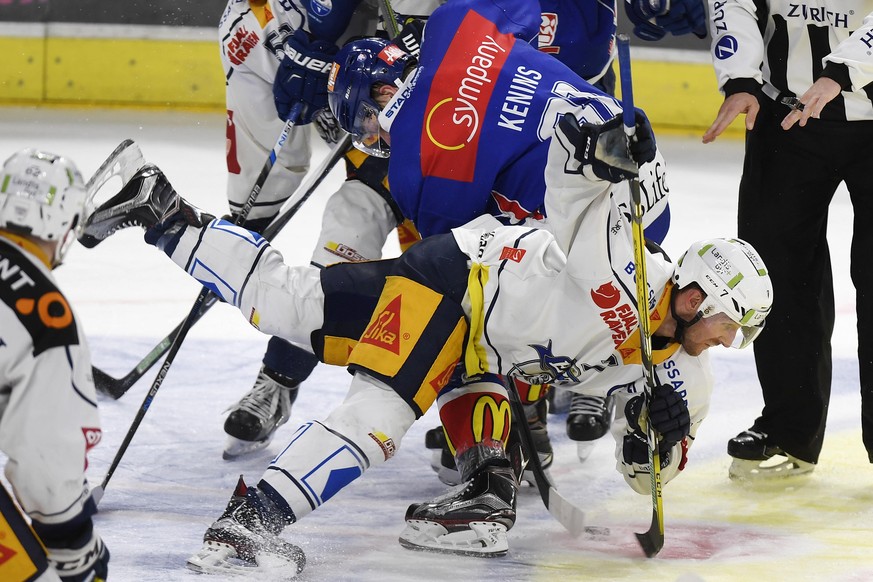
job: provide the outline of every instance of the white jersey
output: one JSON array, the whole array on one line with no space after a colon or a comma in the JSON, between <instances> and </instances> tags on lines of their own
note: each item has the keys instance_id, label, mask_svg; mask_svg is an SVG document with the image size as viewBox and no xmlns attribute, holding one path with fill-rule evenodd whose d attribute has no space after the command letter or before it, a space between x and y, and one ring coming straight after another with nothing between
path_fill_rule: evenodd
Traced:
<instances>
[{"instance_id":1,"label":"white jersey","mask_svg":"<svg viewBox=\"0 0 873 582\"><path fill-rule=\"evenodd\" d=\"M297 28L309 29L305 20L306 9L289 0L270 0L263 6L252 5L248 0L230 0L219 23L219 38L226 81L227 131L226 147L228 176L227 198L232 211L237 212L242 209L268 156L285 124L277 115L273 97L273 86L277 70L284 54L282 48L285 41ZM250 219L270 217L277 213L281 205L296 189L308 169L311 155L309 126L293 128L276 161L249 215ZM366 0L360 4L341 40L353 35L372 34L376 29L376 9L373 0Z\"/></svg>"},{"instance_id":2,"label":"white jersey","mask_svg":"<svg viewBox=\"0 0 873 582\"><path fill-rule=\"evenodd\" d=\"M580 179L579 164L557 138L553 140L548 154L546 205L549 217L547 230L521 227L477 228L475 223L452 231L459 246L471 259L470 284L465 309L470 319L471 341L465 361L468 373L487 372L513 376L530 384L549 384L583 393L605 395L610 391L621 393L616 408L621 411L628 397L643 390L644 381L639 349L639 323L631 225L619 205L626 202L626 189L614 189L608 182ZM686 400L693 424L687 446L707 413L713 382L707 355L692 357L675 343L654 353L656 381L673 386ZM673 276L673 265L662 255L647 254L647 275L653 332L669 305L668 297L662 292ZM648 473L623 463L619 438L616 453L619 469L637 491L648 491ZM676 474L682 454L677 449L663 475L665 482ZM626 430L623 414L618 414L612 430L620 437Z\"/></svg>"},{"instance_id":3,"label":"white jersey","mask_svg":"<svg viewBox=\"0 0 873 582\"><path fill-rule=\"evenodd\" d=\"M71 308L57 287L51 272L34 254L37 250L25 240L0 237L0 448L8 457L5 472L23 509L34 519L47 524L61 523L70 520L82 511L89 494L84 475L87 451L101 440L101 433L88 346Z\"/></svg>"},{"instance_id":4,"label":"white jersey","mask_svg":"<svg viewBox=\"0 0 873 582\"><path fill-rule=\"evenodd\" d=\"M481 226L480 221L497 221L487 216L452 232L458 245L471 259L468 292L463 307L470 323L470 346L464 362L468 375L487 372L510 375L533 384L547 383L576 391L597 394L616 393L618 411L630 397L643 390L643 373L639 358L639 338L630 225L617 197L628 191L602 181L592 181L579 176L579 164L562 145L560 132L549 149L546 204L550 216L547 228ZM188 273L215 290L263 332L304 344L323 323L324 297L318 269L284 265L281 255L264 240L223 223L215 222L202 229L186 228L170 258L179 265L205 265ZM665 483L677 474L700 423L707 414L713 381L707 356L692 357L674 342L655 351L655 377L659 383L671 385L686 399L692 422L690 437L676 446L661 476ZM671 264L661 255L648 255L647 262L653 332L669 306L663 290L674 272ZM623 463L621 445L627 426L621 413L614 424L617 467L635 491L648 492L648 466Z\"/></svg>"},{"instance_id":5,"label":"white jersey","mask_svg":"<svg viewBox=\"0 0 873 582\"><path fill-rule=\"evenodd\" d=\"M814 82L827 63L845 64L848 70L852 88L842 91L845 120L873 120L873 108L870 97L864 89L873 79L873 0L822 0L807 2L787 0L770 0L763 2L748 0L709 0L711 25L713 60L720 88L730 79L753 79L763 86L764 93L775 100L784 95L802 95ZM771 60L767 46L776 45L778 58Z\"/></svg>"}]
</instances>

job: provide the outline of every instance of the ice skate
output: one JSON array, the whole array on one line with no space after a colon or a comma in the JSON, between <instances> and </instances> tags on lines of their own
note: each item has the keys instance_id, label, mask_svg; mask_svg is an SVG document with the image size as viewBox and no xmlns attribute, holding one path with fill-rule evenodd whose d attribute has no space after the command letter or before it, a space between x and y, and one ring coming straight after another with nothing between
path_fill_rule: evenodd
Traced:
<instances>
[{"instance_id":1,"label":"ice skate","mask_svg":"<svg viewBox=\"0 0 873 582\"><path fill-rule=\"evenodd\" d=\"M506 533L514 524L516 515L515 506L518 486L511 468L487 466L475 474L469 482L428 503L414 504L409 507L406 514L407 527L399 537L400 544L409 549L487 557L503 556L508 550Z\"/></svg>"},{"instance_id":2,"label":"ice skate","mask_svg":"<svg viewBox=\"0 0 873 582\"><path fill-rule=\"evenodd\" d=\"M299 384L292 379L262 367L253 387L239 402L232 406L223 428L228 435L223 455L224 460L231 459L266 448L271 441L278 427L287 422L290 415L291 407L297 396Z\"/></svg>"},{"instance_id":3,"label":"ice skate","mask_svg":"<svg viewBox=\"0 0 873 582\"><path fill-rule=\"evenodd\" d=\"M592 395L573 393L571 399L566 425L567 434L569 438L577 443L577 455L580 461L585 461L593 450L596 441L609 431L614 407L613 399Z\"/></svg>"},{"instance_id":4,"label":"ice skate","mask_svg":"<svg viewBox=\"0 0 873 582\"><path fill-rule=\"evenodd\" d=\"M440 481L449 486L456 486L462 482L461 475L457 468L455 460L448 446L442 427L436 427L427 431L425 438L425 446L433 451L431 459L431 467L437 474ZM547 432L546 419L547 402L543 400L535 404L525 406L525 411L533 439L533 443L539 455L541 464L545 470L553 463L553 449ZM535 481L531 471L525 471L522 476L522 480L533 485ZM510 441L517 438L513 430L510 435Z\"/></svg>"},{"instance_id":5,"label":"ice skate","mask_svg":"<svg viewBox=\"0 0 873 582\"><path fill-rule=\"evenodd\" d=\"M729 469L729 475L731 479L746 481L763 481L771 479L797 476L811 473L814 469L815 465L797 458L785 452L769 438L767 434L754 429L750 429L742 432L728 442L728 454L734 458Z\"/></svg>"},{"instance_id":6,"label":"ice skate","mask_svg":"<svg viewBox=\"0 0 873 582\"><path fill-rule=\"evenodd\" d=\"M175 191L160 169L151 164L147 164L134 173L117 194L97 207L86 220L83 231L78 240L85 246L92 248L119 230L133 226L140 226L147 229L165 221L181 211L188 224L201 225L205 223L200 211L183 200Z\"/></svg>"},{"instance_id":7,"label":"ice skate","mask_svg":"<svg viewBox=\"0 0 873 582\"><path fill-rule=\"evenodd\" d=\"M569 411L574 393L568 390L553 387L548 393L547 399L548 401L548 414L563 414Z\"/></svg>"},{"instance_id":8,"label":"ice skate","mask_svg":"<svg viewBox=\"0 0 873 582\"><path fill-rule=\"evenodd\" d=\"M273 515L249 490L241 478L224 513L204 534L203 546L199 552L188 559L186 566L196 572L243 576L255 579L270 579L274 580L293 578L303 570L306 557L300 548L280 538L278 534L288 521L279 515Z\"/></svg>"}]
</instances>

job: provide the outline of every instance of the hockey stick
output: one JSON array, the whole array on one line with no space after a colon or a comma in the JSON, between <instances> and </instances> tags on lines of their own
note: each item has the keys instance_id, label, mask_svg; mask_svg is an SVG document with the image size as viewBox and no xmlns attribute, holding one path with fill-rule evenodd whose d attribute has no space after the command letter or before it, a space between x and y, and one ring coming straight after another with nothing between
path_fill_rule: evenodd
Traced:
<instances>
[{"instance_id":1,"label":"hockey stick","mask_svg":"<svg viewBox=\"0 0 873 582\"><path fill-rule=\"evenodd\" d=\"M384 12L384 23L386 26L386 31L391 39L395 38L400 34L400 29L396 14L393 9L389 0L380 0L380 4Z\"/></svg>"},{"instance_id":2,"label":"hockey stick","mask_svg":"<svg viewBox=\"0 0 873 582\"><path fill-rule=\"evenodd\" d=\"M101 484L93 490L92 495L95 503L99 503L112 476L164 380L188 332L192 326L210 291L205 285L200 291L188 315L182 324L178 333L171 343L167 356L156 377L110 466ZM287 140L290 131L302 108L302 104L298 103L292 107L289 116L258 177L246 202L235 221L235 225L241 225L251 210L276 160L279 153Z\"/></svg>"},{"instance_id":3,"label":"hockey stick","mask_svg":"<svg viewBox=\"0 0 873 582\"><path fill-rule=\"evenodd\" d=\"M518 428L519 433L524 450L528 452L528 466L533 474L539 493L546 508L571 535L577 537L584 532L597 533L600 528L591 528L586 526L586 516L585 512L567 499L558 491L543 467L533 443L533 438L529 427L521 400L514 382L511 378L506 378L504 382L508 393L513 420Z\"/></svg>"},{"instance_id":4,"label":"hockey stick","mask_svg":"<svg viewBox=\"0 0 873 582\"><path fill-rule=\"evenodd\" d=\"M305 201L313 194L351 145L351 135L345 134L318 167L310 171L286 203L294 201L292 205L282 209L261 234L265 238L272 241L295 215ZM153 348L129 373L119 378L113 377L96 367L92 367L95 384L98 390L116 400L120 398L165 354L187 320L178 325ZM211 293L206 299L200 311L195 314L189 325L193 326L217 301L217 297Z\"/></svg>"},{"instance_id":5,"label":"hockey stick","mask_svg":"<svg viewBox=\"0 0 873 582\"><path fill-rule=\"evenodd\" d=\"M648 295L648 285L645 252L645 237L642 219L643 212L640 191L639 178L630 179L631 199L632 232L633 236L637 299L640 321L640 335L641 357L644 374L644 394L646 405L651 401L652 391L655 385L650 327L651 317ZM663 547L665 534L663 508L660 455L657 435L650 422L646 429L649 454L652 506L652 520L649 529L644 533L636 533L636 538L647 557L655 557ZM621 34L617 36L624 128L629 140L635 137L635 113L633 101L629 39L627 35Z\"/></svg>"}]
</instances>

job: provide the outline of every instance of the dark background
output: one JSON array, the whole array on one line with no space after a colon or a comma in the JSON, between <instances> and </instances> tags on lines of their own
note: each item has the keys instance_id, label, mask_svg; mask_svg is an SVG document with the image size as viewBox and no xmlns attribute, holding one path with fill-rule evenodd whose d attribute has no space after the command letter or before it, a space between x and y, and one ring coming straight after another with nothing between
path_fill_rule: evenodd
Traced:
<instances>
[{"instance_id":1,"label":"dark background","mask_svg":"<svg viewBox=\"0 0 873 582\"><path fill-rule=\"evenodd\" d=\"M15 22L47 22L150 25L216 27L228 0L4 0L0 7L0 21ZM634 46L642 46L664 48L678 48L709 50L709 39L699 40L691 34L680 37L668 36L656 43L648 42L632 37ZM628 25L623 7L619 7L619 31L631 31L632 27Z\"/></svg>"}]
</instances>

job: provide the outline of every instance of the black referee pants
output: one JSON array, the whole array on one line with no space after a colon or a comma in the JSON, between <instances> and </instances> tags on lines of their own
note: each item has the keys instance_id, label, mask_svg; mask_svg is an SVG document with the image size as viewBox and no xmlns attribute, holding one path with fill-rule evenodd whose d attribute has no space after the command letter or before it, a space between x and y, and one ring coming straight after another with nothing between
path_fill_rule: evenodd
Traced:
<instances>
[{"instance_id":1,"label":"black referee pants","mask_svg":"<svg viewBox=\"0 0 873 582\"><path fill-rule=\"evenodd\" d=\"M757 372L763 390L764 410L753 426L769 435L783 450L804 461L817 463L822 446L831 388L831 338L834 326L834 293L829 250L826 238L829 205L840 182L846 183L854 209L853 237L851 248L851 277L857 293L857 304L863 441L873 463L873 265L873 229L868 218L873 216L873 121L846 122L810 119L805 128L796 125L786 133L779 124L789 110L765 97L754 129L747 133L744 166L739 195L738 234L757 248L769 270L774 285L774 305L763 332L754 345ZM832 228L849 229L849 224L834 224Z\"/></svg>"}]
</instances>

